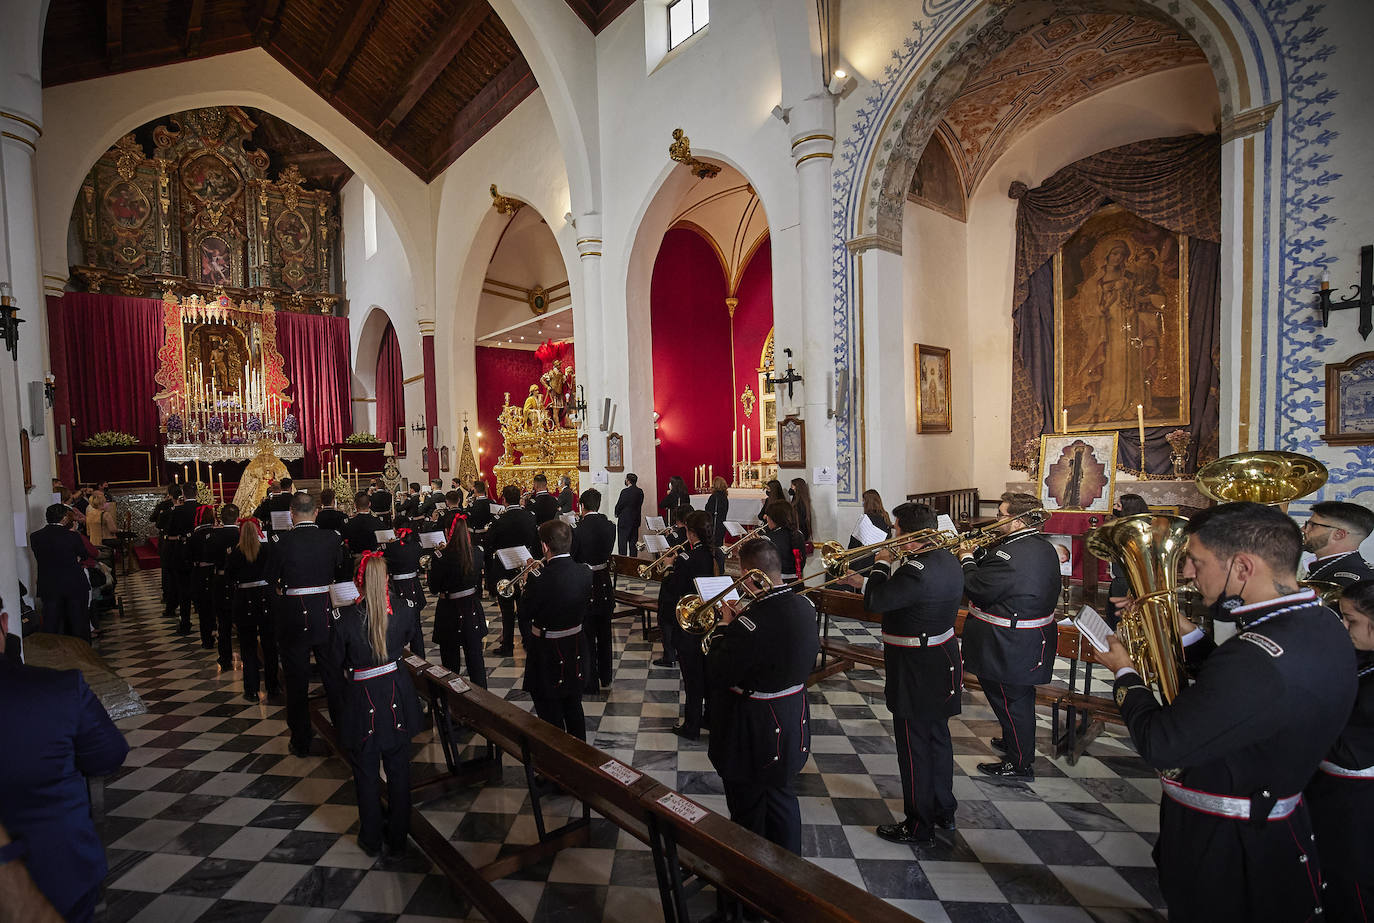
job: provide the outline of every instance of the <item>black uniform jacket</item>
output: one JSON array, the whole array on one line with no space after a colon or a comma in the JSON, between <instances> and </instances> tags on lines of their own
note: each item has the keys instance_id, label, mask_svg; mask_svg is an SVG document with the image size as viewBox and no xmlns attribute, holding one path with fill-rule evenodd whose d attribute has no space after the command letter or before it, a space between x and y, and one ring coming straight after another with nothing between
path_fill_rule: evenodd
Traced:
<instances>
[{"instance_id":1,"label":"black uniform jacket","mask_svg":"<svg viewBox=\"0 0 1374 923\"><path fill-rule=\"evenodd\" d=\"M709 757L723 780L745 780L768 785L783 785L802 768L810 754L809 710L804 686L819 650L815 608L807 599L785 590L775 590L750 605L729 624L715 633L706 661L710 708ZM799 690L775 698L757 699L750 695L779 692L795 688Z\"/></svg>"},{"instance_id":2,"label":"black uniform jacket","mask_svg":"<svg viewBox=\"0 0 1374 923\"><path fill-rule=\"evenodd\" d=\"M149 517L149 522L153 523L161 532L162 525L165 521L165 517L175 505L175 501L170 497L164 497L154 508Z\"/></svg>"},{"instance_id":3,"label":"black uniform jacket","mask_svg":"<svg viewBox=\"0 0 1374 923\"><path fill-rule=\"evenodd\" d=\"M211 529L203 544L203 560L208 561L212 572L212 588L217 598L227 600L229 587L226 582L226 564L229 554L239 541L239 530L235 525L222 524Z\"/></svg>"},{"instance_id":4,"label":"black uniform jacket","mask_svg":"<svg viewBox=\"0 0 1374 923\"><path fill-rule=\"evenodd\" d=\"M1363 580L1374 580L1374 569L1356 550L1348 552L1316 559L1309 568L1306 579L1328 581L1346 587Z\"/></svg>"},{"instance_id":5,"label":"black uniform jacket","mask_svg":"<svg viewBox=\"0 0 1374 923\"><path fill-rule=\"evenodd\" d=\"M713 491L705 505L705 511L711 519L713 534L713 542L718 548L723 544L726 531L725 523L728 519L729 503L729 495L724 491Z\"/></svg>"},{"instance_id":6,"label":"black uniform jacket","mask_svg":"<svg viewBox=\"0 0 1374 923\"><path fill-rule=\"evenodd\" d=\"M333 582L351 577L346 548L336 532L321 529L312 522L302 522L290 530L273 533L269 541L271 547L266 579L283 594L287 588L326 587ZM325 643L328 631L326 616L329 610L329 598L326 593L303 597L283 597L279 611L279 629L289 636L306 630L311 646Z\"/></svg>"},{"instance_id":7,"label":"black uniform jacket","mask_svg":"<svg viewBox=\"0 0 1374 923\"><path fill-rule=\"evenodd\" d=\"M425 604L422 585L419 577L420 562L424 550L421 546L417 534L412 530L403 537L386 544L384 554L388 572L398 592L414 602L422 610ZM399 579L406 574L415 574L412 579Z\"/></svg>"},{"instance_id":8,"label":"black uniform jacket","mask_svg":"<svg viewBox=\"0 0 1374 923\"><path fill-rule=\"evenodd\" d=\"M690 496L684 491L674 489L667 492L663 498L659 501L659 508L665 517L670 518L673 511L680 506L690 504Z\"/></svg>"},{"instance_id":9,"label":"black uniform jacket","mask_svg":"<svg viewBox=\"0 0 1374 923\"><path fill-rule=\"evenodd\" d=\"M347 527L348 519L343 512L333 507L319 509L315 521L320 528L333 530L342 536Z\"/></svg>"},{"instance_id":10,"label":"black uniform jacket","mask_svg":"<svg viewBox=\"0 0 1374 923\"><path fill-rule=\"evenodd\" d=\"M963 595L963 575L958 561L950 552L936 549L911 558L893 571L891 562L878 563L870 573L864 592L864 608L882 615L883 636L930 639L952 629ZM919 720L941 719L959 713L962 684L962 666L957 638L936 645L915 647L885 642L884 646L886 707L897 717Z\"/></svg>"},{"instance_id":11,"label":"black uniform jacket","mask_svg":"<svg viewBox=\"0 0 1374 923\"><path fill-rule=\"evenodd\" d=\"M644 497L643 490L636 485L631 485L623 488L617 500L614 511L618 527L626 529L635 529L639 526Z\"/></svg>"},{"instance_id":12,"label":"black uniform jacket","mask_svg":"<svg viewBox=\"0 0 1374 923\"><path fill-rule=\"evenodd\" d=\"M716 561L710 547L704 543L697 543L676 557L674 563L662 581L659 599L659 611L666 622L676 625L675 608L683 596L696 593L695 578L717 576ZM694 639L688 639L687 644L697 643Z\"/></svg>"},{"instance_id":13,"label":"black uniform jacket","mask_svg":"<svg viewBox=\"0 0 1374 923\"><path fill-rule=\"evenodd\" d=\"M537 525L541 525L545 522L558 518L560 511L560 506L558 498L546 491L541 491L534 494L525 502L524 507L533 513Z\"/></svg>"},{"instance_id":14,"label":"black uniform jacket","mask_svg":"<svg viewBox=\"0 0 1374 923\"><path fill-rule=\"evenodd\" d=\"M558 638L547 638L546 633L582 627L585 621L591 597L592 573L588 567L574 561L570 555L559 555L545 562L539 572L527 579L521 601L522 618L532 626L523 687L534 698L562 698L582 694L581 661L582 640L577 633Z\"/></svg>"},{"instance_id":15,"label":"black uniform jacket","mask_svg":"<svg viewBox=\"0 0 1374 923\"><path fill-rule=\"evenodd\" d=\"M42 598L52 598L68 595L84 596L91 590L82 563L86 556L85 545L76 533L62 524L49 524L31 534L30 543L38 565L37 597Z\"/></svg>"},{"instance_id":16,"label":"black uniform jacket","mask_svg":"<svg viewBox=\"0 0 1374 923\"><path fill-rule=\"evenodd\" d=\"M342 533L347 545L350 554L357 555L367 551L375 551L378 547L375 533L384 529L384 524L376 516L369 512L362 512L349 518Z\"/></svg>"},{"instance_id":17,"label":"black uniform jacket","mask_svg":"<svg viewBox=\"0 0 1374 923\"><path fill-rule=\"evenodd\" d=\"M225 576L229 589L236 592L249 592L252 588L242 591L237 590L239 583L249 583L268 579L269 560L275 545L269 542L261 545L257 557L250 563L236 545L230 549L225 565Z\"/></svg>"},{"instance_id":18,"label":"black uniform jacket","mask_svg":"<svg viewBox=\"0 0 1374 923\"><path fill-rule=\"evenodd\" d=\"M526 547L533 558L541 557L541 546L534 514L525 508L513 507L507 509L491 526L488 531L488 544L492 550L521 546ZM516 571L503 569L498 560L493 562L493 568L499 571L499 577L509 577Z\"/></svg>"},{"instance_id":19,"label":"black uniform jacket","mask_svg":"<svg viewBox=\"0 0 1374 923\"><path fill-rule=\"evenodd\" d=\"M467 514L468 518L467 523L469 530L475 534L487 529L494 522L496 518L492 512L492 501L486 497L479 497L472 501Z\"/></svg>"},{"instance_id":20,"label":"black uniform jacket","mask_svg":"<svg viewBox=\"0 0 1374 923\"><path fill-rule=\"evenodd\" d=\"M370 495L369 504L371 512L379 517L390 514L392 505L392 494L383 488Z\"/></svg>"},{"instance_id":21,"label":"black uniform jacket","mask_svg":"<svg viewBox=\"0 0 1374 923\"><path fill-rule=\"evenodd\" d=\"M165 531L168 536L174 536L182 538L188 537L195 527L195 515L198 505L194 498L185 499L168 513Z\"/></svg>"},{"instance_id":22,"label":"black uniform jacket","mask_svg":"<svg viewBox=\"0 0 1374 923\"><path fill-rule=\"evenodd\" d=\"M459 547L455 544L433 552L429 572L429 588L437 597L432 639L439 644L460 640L461 616L481 613L480 598L475 589L481 585L484 554L477 545L472 548L473 556L468 573L464 575ZM471 589L475 592L460 599L446 599L446 595Z\"/></svg>"},{"instance_id":23,"label":"black uniform jacket","mask_svg":"<svg viewBox=\"0 0 1374 923\"><path fill-rule=\"evenodd\" d=\"M371 679L357 680L352 672L380 665L369 642L369 624L365 601L361 599L354 604L334 611L334 642L344 669L344 706L340 732L341 743L347 749L359 751L375 747L385 751L407 742L420 728L421 719L418 699L408 669L401 663L393 671ZM393 592L390 597L392 609L386 632L386 656L381 663L394 663L406 655L406 647L416 650L421 647L419 621L412 612L401 612L408 604Z\"/></svg>"},{"instance_id":24,"label":"black uniform jacket","mask_svg":"<svg viewBox=\"0 0 1374 923\"><path fill-rule=\"evenodd\" d=\"M413 519L420 516L421 498L418 493L408 493L398 505L398 511L400 515L407 519Z\"/></svg>"},{"instance_id":25,"label":"black uniform jacket","mask_svg":"<svg viewBox=\"0 0 1374 923\"><path fill-rule=\"evenodd\" d=\"M184 570L189 570L193 579L193 591L199 593L209 592L210 587L210 579L213 575L213 563L206 558L206 544L213 529L213 524L207 522L195 527L185 542L186 557Z\"/></svg>"},{"instance_id":26,"label":"black uniform jacket","mask_svg":"<svg viewBox=\"0 0 1374 923\"><path fill-rule=\"evenodd\" d=\"M804 538L799 531L780 527L766 530L762 536L772 541L777 549L780 560L782 574L786 577L790 575L800 576L806 555Z\"/></svg>"},{"instance_id":27,"label":"black uniform jacket","mask_svg":"<svg viewBox=\"0 0 1374 923\"><path fill-rule=\"evenodd\" d=\"M973 606L991 615L1025 622L1053 615L1061 589L1058 554L1052 545L1034 530L1015 532L994 546L980 550L973 561L964 561L963 568L966 594ZM967 669L978 677L1015 685L1036 685L1050 681L1057 646L1057 626L1053 619L1040 628L1000 627L980 619L971 611L962 631L962 651Z\"/></svg>"},{"instance_id":28,"label":"black uniform jacket","mask_svg":"<svg viewBox=\"0 0 1374 923\"><path fill-rule=\"evenodd\" d=\"M598 565L607 563L615 548L616 536L615 525L605 516L598 512L583 514L573 532L572 555L576 561L590 565Z\"/></svg>"},{"instance_id":29,"label":"black uniform jacket","mask_svg":"<svg viewBox=\"0 0 1374 923\"><path fill-rule=\"evenodd\" d=\"M270 533L274 530L271 518L271 512L284 512L289 511L293 494L282 491L265 498L255 510L253 516L258 519L264 530Z\"/></svg>"}]
</instances>

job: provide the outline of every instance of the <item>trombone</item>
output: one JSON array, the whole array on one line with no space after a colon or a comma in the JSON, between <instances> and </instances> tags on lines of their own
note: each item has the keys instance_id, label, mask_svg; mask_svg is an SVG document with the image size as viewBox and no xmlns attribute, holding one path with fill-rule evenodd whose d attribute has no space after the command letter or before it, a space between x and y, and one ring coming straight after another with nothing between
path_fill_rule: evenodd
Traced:
<instances>
[{"instance_id":1,"label":"trombone","mask_svg":"<svg viewBox=\"0 0 1374 923\"><path fill-rule=\"evenodd\" d=\"M675 608L675 616L680 629L689 633L703 635L701 643L703 653L709 652L711 636L721 617L721 604L729 594L737 590L742 590L751 602L772 590L773 584L767 574L758 569L751 569L732 582L729 586L705 602L698 593L689 594L682 597Z\"/></svg>"},{"instance_id":2,"label":"trombone","mask_svg":"<svg viewBox=\"0 0 1374 923\"><path fill-rule=\"evenodd\" d=\"M542 559L531 559L525 566L512 577L499 580L496 585L496 593L503 598L511 598L518 590L522 589L529 576L538 572L542 566Z\"/></svg>"},{"instance_id":3,"label":"trombone","mask_svg":"<svg viewBox=\"0 0 1374 923\"><path fill-rule=\"evenodd\" d=\"M918 542L924 542L922 547L901 552L898 557L902 558L936 548L952 548L960 542L960 535L946 530L927 529L892 537L878 542L853 548L845 548L836 541L821 542L816 549L824 566L824 573L836 578L844 576L852 561L872 555L881 548Z\"/></svg>"},{"instance_id":4,"label":"trombone","mask_svg":"<svg viewBox=\"0 0 1374 923\"><path fill-rule=\"evenodd\" d=\"M744 543L752 539L759 537L766 529L766 525L761 524L756 528L745 533L735 540L725 551L725 556L728 558L737 556Z\"/></svg>"},{"instance_id":5,"label":"trombone","mask_svg":"<svg viewBox=\"0 0 1374 923\"><path fill-rule=\"evenodd\" d=\"M657 558L648 564L638 566L638 576L643 579L660 579L672 564L672 559L679 553L688 548L688 542L684 542L670 548Z\"/></svg>"}]
</instances>

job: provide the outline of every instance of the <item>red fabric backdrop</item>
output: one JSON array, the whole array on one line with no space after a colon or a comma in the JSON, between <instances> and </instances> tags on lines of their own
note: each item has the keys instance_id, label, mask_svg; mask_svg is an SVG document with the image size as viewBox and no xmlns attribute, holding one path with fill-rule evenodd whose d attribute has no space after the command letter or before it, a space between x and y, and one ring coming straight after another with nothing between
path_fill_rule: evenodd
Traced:
<instances>
[{"instance_id":1,"label":"red fabric backdrop","mask_svg":"<svg viewBox=\"0 0 1374 923\"><path fill-rule=\"evenodd\" d=\"M318 454L321 448L339 442L352 431L350 386L351 374L349 329L347 318L279 312L276 316L278 348L283 357L287 376L291 382L286 394L292 399L291 409L300 422L301 438L305 446L304 477L316 477L320 470Z\"/></svg>"},{"instance_id":2,"label":"red fabric backdrop","mask_svg":"<svg viewBox=\"0 0 1374 923\"><path fill-rule=\"evenodd\" d=\"M654 409L660 414L656 455L657 496L665 496L670 475L682 475L691 491L694 483L692 469L701 463L713 466L715 471L729 477L732 416L730 318L726 304L727 284L722 267L710 244L694 230L675 228L666 232L655 262L651 285L651 326L654 379Z\"/></svg>"},{"instance_id":3,"label":"red fabric backdrop","mask_svg":"<svg viewBox=\"0 0 1374 923\"><path fill-rule=\"evenodd\" d=\"M733 407L737 420L751 431L751 453L757 458L761 450L761 408L757 401L760 397L757 370L762 349L773 324L771 241L765 241L750 259L741 277L736 294L739 299L734 318L734 362L736 403ZM757 399L752 417L745 418L738 397L748 384L754 392Z\"/></svg>"},{"instance_id":4,"label":"red fabric backdrop","mask_svg":"<svg viewBox=\"0 0 1374 923\"><path fill-rule=\"evenodd\" d=\"M381 340L376 368L376 403L377 435L380 441L398 443L398 429L405 424L405 409L403 383L404 379L401 352L393 325L388 324Z\"/></svg>"},{"instance_id":5,"label":"red fabric backdrop","mask_svg":"<svg viewBox=\"0 0 1374 923\"><path fill-rule=\"evenodd\" d=\"M509 392L511 401L518 406L523 403L530 384L536 383L542 372L542 366L532 350L525 350L477 346L475 352L477 426L472 435L479 431L483 434L480 441L483 451L479 459L479 467L488 483L489 493L495 496L499 490L491 470L502 454L503 444L497 420L505 394Z\"/></svg>"}]
</instances>

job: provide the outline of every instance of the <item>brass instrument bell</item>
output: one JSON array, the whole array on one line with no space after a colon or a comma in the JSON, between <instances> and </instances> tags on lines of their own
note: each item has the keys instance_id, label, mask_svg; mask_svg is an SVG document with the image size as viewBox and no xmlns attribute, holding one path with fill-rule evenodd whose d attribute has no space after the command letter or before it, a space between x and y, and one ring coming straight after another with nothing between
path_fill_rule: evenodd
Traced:
<instances>
[{"instance_id":1,"label":"brass instrument bell","mask_svg":"<svg viewBox=\"0 0 1374 923\"><path fill-rule=\"evenodd\" d=\"M1298 499L1319 489L1327 482L1328 472L1324 465L1315 458L1285 451L1257 451L1229 455L1209 463L1196 473L1196 484L1200 492L1220 503L1246 501L1275 505Z\"/></svg>"}]
</instances>

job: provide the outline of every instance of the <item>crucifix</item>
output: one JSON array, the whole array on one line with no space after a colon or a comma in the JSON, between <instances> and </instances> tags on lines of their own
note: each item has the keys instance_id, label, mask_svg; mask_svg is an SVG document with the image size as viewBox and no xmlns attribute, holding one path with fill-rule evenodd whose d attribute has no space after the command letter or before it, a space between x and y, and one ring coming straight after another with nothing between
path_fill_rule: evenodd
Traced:
<instances>
[{"instance_id":1,"label":"crucifix","mask_svg":"<svg viewBox=\"0 0 1374 923\"><path fill-rule=\"evenodd\" d=\"M1318 294L1323 326L1328 327L1330 311L1357 308L1360 312L1358 330L1365 340L1374 329L1374 320L1371 315L1374 305L1374 246L1366 245L1361 248L1361 271L1359 284L1350 286L1355 292L1354 296L1333 301L1328 279L1324 273Z\"/></svg>"},{"instance_id":2,"label":"crucifix","mask_svg":"<svg viewBox=\"0 0 1374 923\"><path fill-rule=\"evenodd\" d=\"M788 399L792 401L794 385L804 381L803 377L795 372L791 362L792 352L791 348L784 348L783 352L788 358L786 374L775 378L770 377L765 380L776 386L786 384Z\"/></svg>"}]
</instances>

